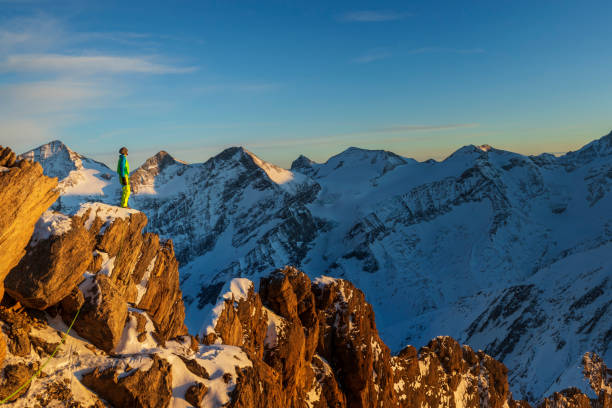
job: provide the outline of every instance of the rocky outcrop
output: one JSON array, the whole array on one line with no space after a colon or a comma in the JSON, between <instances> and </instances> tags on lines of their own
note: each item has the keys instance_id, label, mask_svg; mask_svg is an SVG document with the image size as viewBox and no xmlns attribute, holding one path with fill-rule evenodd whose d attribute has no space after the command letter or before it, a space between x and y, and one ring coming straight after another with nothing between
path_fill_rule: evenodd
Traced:
<instances>
[{"instance_id":1,"label":"rocky outcrop","mask_svg":"<svg viewBox=\"0 0 612 408\"><path fill-rule=\"evenodd\" d=\"M128 303L148 313L155 326L155 338L163 344L168 339L187 334L184 322L185 312L179 285L178 266L171 241L160 242L158 235L141 232L148 220L142 212L96 203L85 203L72 218L57 212L47 211L38 221L25 256L7 277L7 290L11 296L26 306L42 310L61 303L61 314L66 324L70 324L77 311L82 308L79 319L75 322L75 331L106 352L111 352L118 343L125 323Z\"/></svg>"},{"instance_id":2,"label":"rocky outcrop","mask_svg":"<svg viewBox=\"0 0 612 408\"><path fill-rule=\"evenodd\" d=\"M169 406L172 394L172 376L170 363L153 354L150 369L134 369L121 372L116 366L105 369L95 369L92 373L84 374L82 382L104 399L116 407L151 408L164 408Z\"/></svg>"},{"instance_id":3,"label":"rocky outcrop","mask_svg":"<svg viewBox=\"0 0 612 408\"><path fill-rule=\"evenodd\" d=\"M84 226L84 217L78 217L70 218L62 214L47 210L37 222L34 234L27 251L26 255L14 269L10 272L5 281L6 289L10 296L19 301L22 305L42 310L58 303L71 292L73 288L81 282L83 274L92 261L92 249L94 245L94 239Z\"/></svg>"},{"instance_id":4,"label":"rocky outcrop","mask_svg":"<svg viewBox=\"0 0 612 408\"><path fill-rule=\"evenodd\" d=\"M158 339L163 342L174 337L187 334L187 329L184 323L185 313L181 291L179 285L179 275L178 262L175 258L172 242L168 241L160 244L151 268L144 272L148 273L145 292L141 299L136 303L138 308L147 311L155 326Z\"/></svg>"},{"instance_id":5,"label":"rocky outcrop","mask_svg":"<svg viewBox=\"0 0 612 408\"><path fill-rule=\"evenodd\" d=\"M410 346L394 357L378 335L371 306L365 300L364 294L347 281L322 277L312 282L306 275L294 268L287 267L261 279L259 294L242 279L227 285L228 292L222 293L213 314L212 331L204 338L208 341L229 341L248 350L254 365L241 370L230 406L303 407L403 407L426 406L465 407L527 407L527 403L514 401L509 391L506 367L481 351L477 353L448 337L434 339L419 351ZM257 356L258 347L252 345L263 344L263 356ZM266 319L252 318L263 313Z\"/></svg>"},{"instance_id":6,"label":"rocky outcrop","mask_svg":"<svg viewBox=\"0 0 612 408\"><path fill-rule=\"evenodd\" d=\"M512 406L519 406L510 395L507 376L508 371L506 367L481 351L475 352L468 346L462 346L450 337L437 337L418 351L413 346L408 346L392 359L395 387L400 402L406 406L443 406L468 408L486 406L493 408L504 408L508 402Z\"/></svg>"},{"instance_id":7,"label":"rocky outcrop","mask_svg":"<svg viewBox=\"0 0 612 408\"><path fill-rule=\"evenodd\" d=\"M69 324L80 308L79 316L74 324L74 330L81 336L108 353L112 352L119 343L127 317L127 304L118 292L117 288L108 277L102 274L98 274L94 277L87 278L62 304L62 318Z\"/></svg>"},{"instance_id":8,"label":"rocky outcrop","mask_svg":"<svg viewBox=\"0 0 612 408\"><path fill-rule=\"evenodd\" d=\"M34 230L34 226L41 215L58 198L58 193L54 190L57 186L57 180L44 176L42 167L37 163L24 160L16 162L14 153L9 149L0 147L0 201L3 209L0 213L0 299L4 292L3 280L6 276L19 262L25 254L25 248Z\"/></svg>"}]
</instances>

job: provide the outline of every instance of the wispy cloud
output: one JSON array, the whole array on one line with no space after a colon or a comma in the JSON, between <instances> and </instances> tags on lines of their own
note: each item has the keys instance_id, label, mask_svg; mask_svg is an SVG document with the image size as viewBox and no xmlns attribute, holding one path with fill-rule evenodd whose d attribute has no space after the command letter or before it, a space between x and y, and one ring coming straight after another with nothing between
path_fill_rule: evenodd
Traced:
<instances>
[{"instance_id":1,"label":"wispy cloud","mask_svg":"<svg viewBox=\"0 0 612 408\"><path fill-rule=\"evenodd\" d=\"M362 55L352 60L352 62L360 64L364 64L379 60L385 59L391 57L392 53L385 49L374 49L368 51Z\"/></svg>"},{"instance_id":2,"label":"wispy cloud","mask_svg":"<svg viewBox=\"0 0 612 408\"><path fill-rule=\"evenodd\" d=\"M90 75L101 73L109 73L113 74L124 73L169 74L181 74L195 71L197 67L177 67L156 63L145 57L126 57L106 55L86 56L78 56L55 54L23 54L7 56L4 61L0 62L0 72L53 72Z\"/></svg>"},{"instance_id":3,"label":"wispy cloud","mask_svg":"<svg viewBox=\"0 0 612 408\"><path fill-rule=\"evenodd\" d=\"M206 94L209 93L225 92L248 93L256 93L274 91L281 87L281 84L272 82L254 82L250 83L222 83L199 86L194 89L194 92Z\"/></svg>"},{"instance_id":4,"label":"wispy cloud","mask_svg":"<svg viewBox=\"0 0 612 408\"><path fill-rule=\"evenodd\" d=\"M477 127L480 125L477 123L458 123L454 124L428 125L397 125L391 126L371 129L365 133L372 134L376 134L387 133L392 134L409 132L422 131L448 130L452 129L465 128L470 128Z\"/></svg>"},{"instance_id":5,"label":"wispy cloud","mask_svg":"<svg viewBox=\"0 0 612 408\"><path fill-rule=\"evenodd\" d=\"M82 81L53 80L7 85L0 87L0 97L4 102L0 108L0 115L27 115L31 117L43 114L59 112L66 110L85 106L95 101L99 101L102 97L110 95L106 87L101 83Z\"/></svg>"},{"instance_id":6,"label":"wispy cloud","mask_svg":"<svg viewBox=\"0 0 612 408\"><path fill-rule=\"evenodd\" d=\"M411 13L392 11L378 11L370 10L368 11L354 11L346 13L341 16L340 20L350 22L379 22L401 20L406 18L412 15Z\"/></svg>"},{"instance_id":7,"label":"wispy cloud","mask_svg":"<svg viewBox=\"0 0 612 408\"><path fill-rule=\"evenodd\" d=\"M158 34L127 32L75 32L66 21L41 13L0 20L0 78L9 80L0 82L0 142L21 150L57 137L71 127L92 120L100 120L99 110L123 105L134 110L136 104L160 102L152 99L143 100L137 97L140 84L139 78L145 75L188 74L195 71L197 67L174 63L176 59L164 54L160 45L177 39ZM129 80L123 76L131 74Z\"/></svg>"},{"instance_id":8,"label":"wispy cloud","mask_svg":"<svg viewBox=\"0 0 612 408\"><path fill-rule=\"evenodd\" d=\"M415 125L395 125L369 129L361 131L333 134L319 137L274 139L266 140L261 139L256 142L244 142L244 144L252 148L272 148L298 146L327 145L331 145L346 142L356 144L364 141L371 142L373 136L395 135L397 137L387 138L383 139L386 141L400 141L406 139L396 135L404 134L415 133L414 137L418 138L421 132L451 130L465 128L474 128L480 126L478 123L457 123L455 124ZM378 137L376 140L381 141Z\"/></svg>"},{"instance_id":9,"label":"wispy cloud","mask_svg":"<svg viewBox=\"0 0 612 408\"><path fill-rule=\"evenodd\" d=\"M440 47L421 47L423 48L418 48L408 51L409 54L414 54L437 53L443 53L466 54L478 54L485 53L485 50L481 48L462 48Z\"/></svg>"}]
</instances>

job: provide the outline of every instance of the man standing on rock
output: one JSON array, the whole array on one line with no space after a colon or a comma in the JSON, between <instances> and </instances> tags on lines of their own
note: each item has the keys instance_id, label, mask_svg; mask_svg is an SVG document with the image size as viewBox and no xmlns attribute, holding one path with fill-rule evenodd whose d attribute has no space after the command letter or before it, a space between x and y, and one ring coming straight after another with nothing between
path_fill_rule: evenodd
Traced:
<instances>
[{"instance_id":1,"label":"man standing on rock","mask_svg":"<svg viewBox=\"0 0 612 408\"><path fill-rule=\"evenodd\" d=\"M117 170L122 188L121 203L121 207L128 208L128 200L130 195L129 174L129 164L127 160L128 150L126 147L122 147L119 151L120 155L118 161Z\"/></svg>"}]
</instances>

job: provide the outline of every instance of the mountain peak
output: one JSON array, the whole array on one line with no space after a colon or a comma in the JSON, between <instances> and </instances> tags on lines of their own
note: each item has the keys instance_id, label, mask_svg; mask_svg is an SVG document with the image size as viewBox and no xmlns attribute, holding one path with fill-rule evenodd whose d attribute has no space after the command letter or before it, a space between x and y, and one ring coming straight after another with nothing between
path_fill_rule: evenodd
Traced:
<instances>
[{"instance_id":1,"label":"mountain peak","mask_svg":"<svg viewBox=\"0 0 612 408\"><path fill-rule=\"evenodd\" d=\"M82 156L72 150L60 140L55 140L19 155L19 159L24 159L39 162L44 170L44 174L50 177L57 177L61 180L67 177L71 171L82 168Z\"/></svg>"},{"instance_id":2,"label":"mountain peak","mask_svg":"<svg viewBox=\"0 0 612 408\"><path fill-rule=\"evenodd\" d=\"M313 165L316 163L304 155L300 155L297 159L293 161L290 167L291 171L298 171L305 174L310 174L313 170Z\"/></svg>"},{"instance_id":3,"label":"mountain peak","mask_svg":"<svg viewBox=\"0 0 612 408\"><path fill-rule=\"evenodd\" d=\"M169 153L163 150L161 150L153 156L146 160L144 164L138 169L143 169L149 171L151 171L156 168L160 171L169 166L175 164L188 164L183 161L176 159Z\"/></svg>"}]
</instances>

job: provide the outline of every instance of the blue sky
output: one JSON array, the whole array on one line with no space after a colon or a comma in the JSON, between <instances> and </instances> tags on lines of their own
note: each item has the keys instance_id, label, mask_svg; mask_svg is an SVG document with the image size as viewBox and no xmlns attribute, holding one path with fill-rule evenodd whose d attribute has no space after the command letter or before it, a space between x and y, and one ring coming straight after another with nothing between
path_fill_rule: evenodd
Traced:
<instances>
[{"instance_id":1,"label":"blue sky","mask_svg":"<svg viewBox=\"0 0 612 408\"><path fill-rule=\"evenodd\" d=\"M570 151L612 130L612 23L612 3L608 1L362 1L239 1L157 2L0 0L0 143L21 152L53 139L60 139L79 152L112 164L120 145L128 146L133 167L162 148L188 162L202 162L228 146L242 145L268 161L287 167L300 153L320 162L350 146L388 150L417 159L442 158L463 145L488 143L496 147L529 154Z\"/></svg>"}]
</instances>

